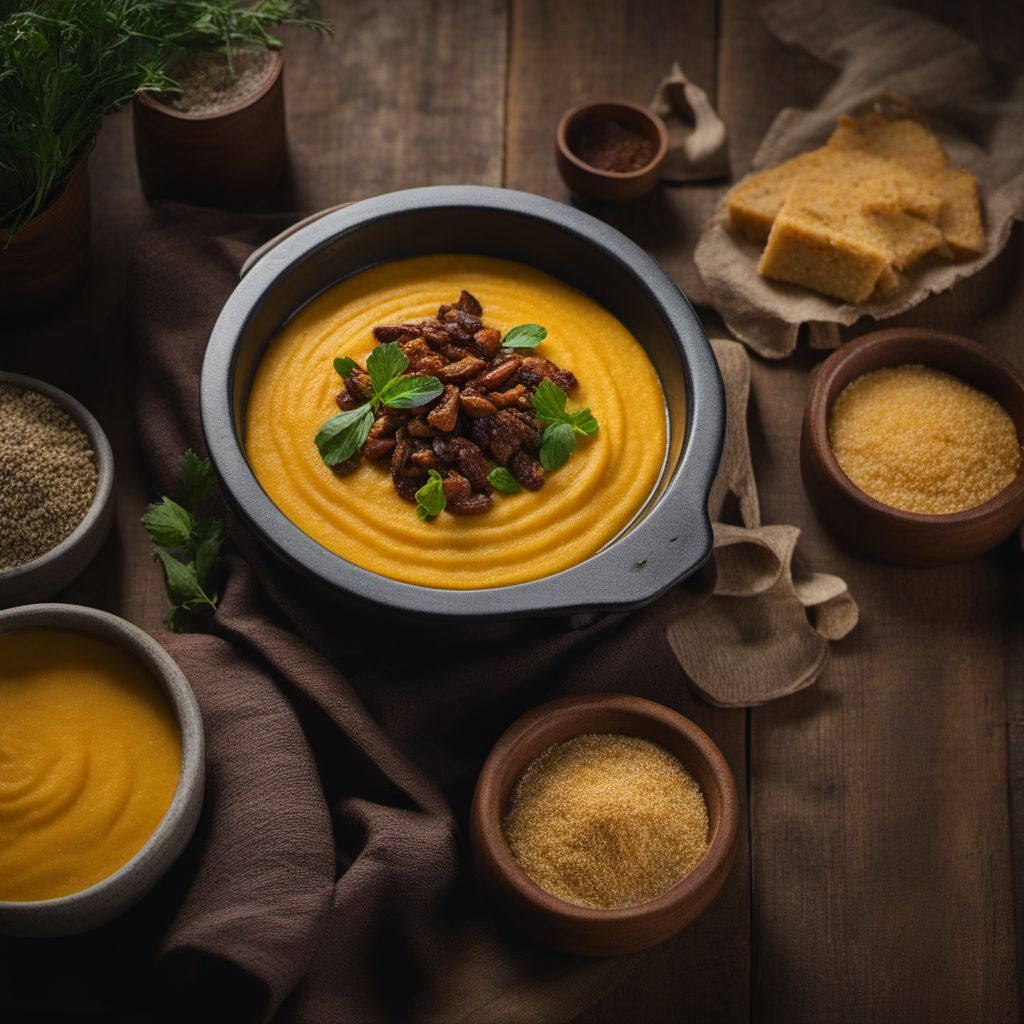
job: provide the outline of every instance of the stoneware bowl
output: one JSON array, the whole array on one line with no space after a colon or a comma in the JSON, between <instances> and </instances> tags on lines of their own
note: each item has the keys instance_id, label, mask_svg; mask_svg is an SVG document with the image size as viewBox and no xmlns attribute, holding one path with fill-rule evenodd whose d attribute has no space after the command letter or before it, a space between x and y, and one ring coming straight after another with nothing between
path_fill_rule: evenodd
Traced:
<instances>
[{"instance_id":1,"label":"stoneware bowl","mask_svg":"<svg viewBox=\"0 0 1024 1024\"><path fill-rule=\"evenodd\" d=\"M196 827L202 803L204 787L204 736L199 708L187 679L163 648L137 627L112 614L80 606L60 604L36 604L0 612L0 635L35 628L63 629L89 634L119 645L142 663L167 695L177 717L182 737L182 766L178 785L167 812L147 842L128 863L99 883L77 893L49 900L18 902L0 901L0 932L11 935L44 937L80 933L100 926L128 909L147 893L184 850Z\"/></svg>"},{"instance_id":2,"label":"stoneware bowl","mask_svg":"<svg viewBox=\"0 0 1024 1024\"><path fill-rule=\"evenodd\" d=\"M662 119L647 107L626 101L606 100L586 104L567 111L560 121L556 135L556 160L560 175L569 189L577 195L611 203L623 203L635 200L651 192L657 185L668 148L667 130ZM599 169L587 163L578 156L574 148L575 137L589 123L598 120L612 120L646 137L656 150L649 164L635 171L619 172Z\"/></svg>"},{"instance_id":3,"label":"stoneware bowl","mask_svg":"<svg viewBox=\"0 0 1024 1024\"><path fill-rule=\"evenodd\" d=\"M839 467L828 439L828 417L832 402L847 384L868 371L911 363L927 365L960 378L995 398L1014 420L1019 438L1024 442L1024 377L1011 363L979 344L963 337L929 329L899 328L871 333L842 346L819 367L812 379L802 427L800 461L805 489L823 522L856 548L882 559L908 565L934 565L972 558L998 545L1024 521L1024 471L990 500L974 508L952 514L930 515L905 512L883 504L857 488Z\"/></svg>"},{"instance_id":4,"label":"stoneware bowl","mask_svg":"<svg viewBox=\"0 0 1024 1024\"><path fill-rule=\"evenodd\" d=\"M663 705L628 695L604 694L556 700L526 713L505 732L490 753L479 776L472 804L470 830L473 855L480 882L508 920L540 943L565 952L596 956L623 954L647 948L674 935L700 915L718 894L731 868L737 844L739 808L734 778L724 757L712 740L691 721ZM673 753L694 777L704 793L709 815L709 848L704 858L688 876L653 900L627 908L604 910L573 905L548 893L531 880L513 858L502 832L502 819L514 787L528 763L553 744L588 733L614 733L651 739Z\"/></svg>"},{"instance_id":5,"label":"stoneware bowl","mask_svg":"<svg viewBox=\"0 0 1024 1024\"><path fill-rule=\"evenodd\" d=\"M445 618L485 618L601 612L644 605L695 571L707 559L713 543L706 502L722 451L724 402L721 375L703 329L686 297L649 256L615 229L572 207L525 193L489 187L457 186L408 190L358 202L330 212L288 235L253 262L228 300L211 334L201 374L201 409L205 438L226 495L252 530L288 564L337 600L357 600L387 611ZM291 523L262 490L246 460L243 437L245 407L256 366L280 326L306 302L334 282L381 262L437 252L466 252L507 258L535 266L595 297L633 332L645 347L659 375L666 398L669 446L662 473L645 507L622 535L583 563L541 580L499 588L460 590L423 587L391 580L356 566L326 550Z\"/></svg>"},{"instance_id":6,"label":"stoneware bowl","mask_svg":"<svg viewBox=\"0 0 1024 1024\"><path fill-rule=\"evenodd\" d=\"M49 384L30 377L0 371L0 382L26 390L36 391L50 398L65 410L86 434L93 452L98 474L96 493L91 506L83 519L67 538L54 548L28 563L5 570L0 570L0 608L46 599L70 584L95 557L110 531L115 515L114 488L114 462L110 443L96 419L74 398Z\"/></svg>"}]
</instances>

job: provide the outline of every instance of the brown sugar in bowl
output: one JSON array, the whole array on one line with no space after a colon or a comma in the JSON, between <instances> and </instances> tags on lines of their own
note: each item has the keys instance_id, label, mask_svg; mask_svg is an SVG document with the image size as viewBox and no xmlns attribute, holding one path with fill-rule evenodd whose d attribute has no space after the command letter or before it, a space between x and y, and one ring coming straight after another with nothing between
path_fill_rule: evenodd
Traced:
<instances>
[{"instance_id":1,"label":"brown sugar in bowl","mask_svg":"<svg viewBox=\"0 0 1024 1024\"><path fill-rule=\"evenodd\" d=\"M840 468L829 441L828 419L832 403L847 384L872 370L918 363L955 376L996 399L1014 421L1019 441L1024 441L1024 377L1011 363L983 346L964 337L926 328L897 328L870 333L837 349L815 372L807 399L800 442L800 463L805 490L823 522L854 547L876 557L906 565L937 565L976 557L1000 543L1024 521L1024 465L1009 485L981 505L950 514L925 514L908 512L883 504L855 486Z\"/></svg>"},{"instance_id":2,"label":"brown sugar in bowl","mask_svg":"<svg viewBox=\"0 0 1024 1024\"><path fill-rule=\"evenodd\" d=\"M581 196L611 203L623 203L635 200L652 191L658 183L668 148L668 135L663 120L647 107L626 101L606 100L578 106L566 112L559 123L556 136L556 160L561 177L571 191ZM574 142L579 132L589 124L600 121L614 121L631 131L643 136L653 145L654 153L650 161L639 169L626 171L605 170L591 165L582 159L574 148Z\"/></svg>"},{"instance_id":3,"label":"brown sugar in bowl","mask_svg":"<svg viewBox=\"0 0 1024 1024\"><path fill-rule=\"evenodd\" d=\"M480 883L507 920L541 944L564 952L593 956L615 955L646 949L672 936L694 921L716 897L730 871L737 845L739 808L734 778L721 751L699 727L675 711L654 702L623 694L601 694L556 700L537 707L518 719L499 739L482 767L472 802L470 833L473 855ZM613 909L596 909L567 902L537 886L513 857L504 835L502 821L514 787L529 763L554 744L590 733L610 733L640 737L655 742L675 756L698 782L706 802L709 822L708 848L704 857L691 872L656 898L631 906Z\"/></svg>"}]
</instances>

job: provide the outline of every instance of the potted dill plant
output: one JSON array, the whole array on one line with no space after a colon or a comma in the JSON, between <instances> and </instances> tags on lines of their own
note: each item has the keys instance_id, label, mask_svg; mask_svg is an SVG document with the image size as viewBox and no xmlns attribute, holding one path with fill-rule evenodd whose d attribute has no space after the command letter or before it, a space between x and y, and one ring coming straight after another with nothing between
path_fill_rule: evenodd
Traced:
<instances>
[{"instance_id":1,"label":"potted dill plant","mask_svg":"<svg viewBox=\"0 0 1024 1024\"><path fill-rule=\"evenodd\" d=\"M139 94L134 105L136 159L144 191L149 199L164 197L233 208L258 204L281 180L287 159L282 44L271 32L279 26L297 26L329 32L329 25L313 16L315 8L309 0L150 0L164 68L173 85L161 91Z\"/></svg>"},{"instance_id":2,"label":"potted dill plant","mask_svg":"<svg viewBox=\"0 0 1024 1024\"><path fill-rule=\"evenodd\" d=\"M0 3L0 315L21 314L59 299L84 277L88 262L90 231L90 198L87 161L103 117L143 90L163 88L167 83L147 34L149 16L144 4L134 0L10 0Z\"/></svg>"}]
</instances>

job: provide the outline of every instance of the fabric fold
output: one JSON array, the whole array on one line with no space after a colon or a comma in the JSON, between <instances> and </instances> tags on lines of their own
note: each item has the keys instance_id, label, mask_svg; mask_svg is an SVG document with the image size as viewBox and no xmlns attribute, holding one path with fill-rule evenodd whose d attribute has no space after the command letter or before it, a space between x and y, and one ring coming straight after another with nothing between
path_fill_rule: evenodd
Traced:
<instances>
[{"instance_id":1,"label":"fabric fold","mask_svg":"<svg viewBox=\"0 0 1024 1024\"><path fill-rule=\"evenodd\" d=\"M686 76L678 63L674 63L669 74L660 83L651 102L651 109L662 118L668 131L668 151L661 175L662 180L672 183L682 183L719 178L728 174L730 168L727 128L703 90Z\"/></svg>"}]
</instances>

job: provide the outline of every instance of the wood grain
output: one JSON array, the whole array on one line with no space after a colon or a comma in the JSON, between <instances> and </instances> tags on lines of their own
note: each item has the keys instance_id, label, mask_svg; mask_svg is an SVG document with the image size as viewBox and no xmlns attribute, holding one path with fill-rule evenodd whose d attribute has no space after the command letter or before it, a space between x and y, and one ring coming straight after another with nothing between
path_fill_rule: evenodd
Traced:
<instances>
[{"instance_id":1,"label":"wood grain","mask_svg":"<svg viewBox=\"0 0 1024 1024\"><path fill-rule=\"evenodd\" d=\"M606 97L648 102L675 60L714 97L715 65L715 6L710 1L680 5L670 2L580 4L571 0L516 0L512 3L505 170L505 185L572 202L554 162L555 131L563 111L588 100ZM579 1019L592 1024L634 1019L639 1006L648 1020L742 1020L747 1018L748 928L746 827L744 820L735 867L720 898L699 921L675 939L643 956L627 981ZM692 247L718 192L713 186L666 187L623 209L587 203L582 207L615 225L651 252L690 293L701 290L692 267ZM746 772L744 714L707 708L695 702L684 710L719 743L742 789Z\"/></svg>"},{"instance_id":2,"label":"wood grain","mask_svg":"<svg viewBox=\"0 0 1024 1024\"><path fill-rule=\"evenodd\" d=\"M795 523L804 529L800 552L814 568L843 575L862 607L862 624L836 651L818 686L751 713L750 792L754 958L753 1013L765 1021L948 1020L1018 1020L1007 812L1002 604L1010 599L1012 545L967 565L928 570L897 569L852 554L821 527L807 505L797 472L796 452L808 370L819 358L804 355L779 366L755 362L753 450L765 521ZM722 114L755 137L784 103L811 104L829 77L771 39L747 2L726 2L722 13ZM950 294L924 304L899 322L962 330L1021 364L1024 352L997 310L1023 312L1018 263L1009 252L985 273Z\"/></svg>"}]
</instances>

